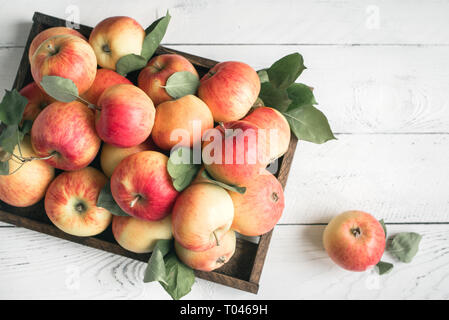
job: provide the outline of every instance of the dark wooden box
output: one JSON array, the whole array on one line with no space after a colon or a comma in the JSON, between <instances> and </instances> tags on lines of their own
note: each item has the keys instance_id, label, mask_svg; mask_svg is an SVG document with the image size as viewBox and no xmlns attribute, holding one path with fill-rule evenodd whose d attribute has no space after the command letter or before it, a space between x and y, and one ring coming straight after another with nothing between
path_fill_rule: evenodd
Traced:
<instances>
[{"instance_id":1,"label":"dark wooden box","mask_svg":"<svg viewBox=\"0 0 449 320\"><path fill-rule=\"evenodd\" d=\"M259 237L258 244L238 237L236 252L230 261L219 269L212 272L195 271L197 277L235 288L253 293L258 292L260 278L272 233L272 231ZM147 262L151 254L136 254L128 251L119 246L114 239L110 227L101 234L94 237L78 237L67 234L61 231L52 224L45 213L43 200L34 205L26 208L12 207L0 201L0 221L12 224L95 248L141 261ZM14 83L13 88L19 90L32 81L28 56L28 48L33 38L44 29L56 26L65 26L67 21L37 12L33 15L33 23L21 61ZM176 53L185 57L194 65L201 76L218 62L160 46L155 54ZM276 176L284 188L285 186L297 142L296 138L292 135L288 151L280 160ZM93 28L81 25L79 32L88 37ZM138 71L129 75L130 80L135 82ZM100 169L98 158L91 165Z\"/></svg>"}]
</instances>

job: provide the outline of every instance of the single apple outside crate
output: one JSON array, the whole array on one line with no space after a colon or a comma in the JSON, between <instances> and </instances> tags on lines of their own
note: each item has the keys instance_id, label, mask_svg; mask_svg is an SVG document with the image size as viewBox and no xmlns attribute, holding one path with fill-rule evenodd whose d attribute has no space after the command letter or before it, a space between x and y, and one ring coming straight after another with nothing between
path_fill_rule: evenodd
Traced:
<instances>
[{"instance_id":1,"label":"single apple outside crate","mask_svg":"<svg viewBox=\"0 0 449 320\"><path fill-rule=\"evenodd\" d=\"M240 238L237 240L236 251L231 260L222 267L212 272L194 271L197 277L249 292L254 293L258 292L260 278L271 238L272 231L259 237L257 243ZM30 207L22 208L14 207L0 201L0 221L12 224L95 248L144 262L148 261L150 254L135 254L124 249L117 244L112 234L111 227L99 235L92 237L76 237L63 232L53 225L45 214L43 200ZM33 38L40 32L48 28L58 26L65 26L67 21L37 12L33 15L33 23L14 83L13 88L19 90L32 81L28 56L28 49ZM279 161L278 170L275 175L285 189L285 187L297 142L296 136L292 134L288 150ZM160 46L155 54L175 53L184 56L194 65L200 76L204 74L218 62ZM80 32L88 38L92 28L80 24ZM127 75L130 80L136 83L138 71ZM91 165L100 169L99 154Z\"/></svg>"}]
</instances>

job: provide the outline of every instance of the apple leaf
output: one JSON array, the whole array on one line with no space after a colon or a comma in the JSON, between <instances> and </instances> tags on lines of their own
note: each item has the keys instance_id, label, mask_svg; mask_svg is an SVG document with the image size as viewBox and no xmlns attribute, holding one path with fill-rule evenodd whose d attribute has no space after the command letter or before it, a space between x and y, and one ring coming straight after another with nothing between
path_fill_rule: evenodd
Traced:
<instances>
[{"instance_id":1,"label":"apple leaf","mask_svg":"<svg viewBox=\"0 0 449 320\"><path fill-rule=\"evenodd\" d=\"M377 265L376 264L376 268L380 276L381 275L386 274L390 272L393 268L394 267L392 263L385 262L383 261L379 261Z\"/></svg>"},{"instance_id":2,"label":"apple leaf","mask_svg":"<svg viewBox=\"0 0 449 320\"><path fill-rule=\"evenodd\" d=\"M44 76L40 84L46 93L55 99L59 101L68 103L78 99L79 97L78 89L74 82L70 79L65 78L57 76Z\"/></svg>"},{"instance_id":3,"label":"apple leaf","mask_svg":"<svg viewBox=\"0 0 449 320\"><path fill-rule=\"evenodd\" d=\"M167 163L167 170L172 180L174 188L178 191L181 191L188 187L191 183L200 169L201 165L199 164L195 164L193 160L193 150L185 147L180 147L172 152L169 159Z\"/></svg>"},{"instance_id":4,"label":"apple leaf","mask_svg":"<svg viewBox=\"0 0 449 320\"><path fill-rule=\"evenodd\" d=\"M105 209L109 211L111 214L119 216L129 216L128 214L121 209L115 201L112 195L110 187L110 181L108 181L101 190L96 205Z\"/></svg>"},{"instance_id":5,"label":"apple leaf","mask_svg":"<svg viewBox=\"0 0 449 320\"><path fill-rule=\"evenodd\" d=\"M116 70L119 74L124 76L130 72L137 70L139 70L145 67L148 61L148 59L147 59L142 56L134 54L129 54L127 55L122 57L117 61L116 66Z\"/></svg>"},{"instance_id":6,"label":"apple leaf","mask_svg":"<svg viewBox=\"0 0 449 320\"><path fill-rule=\"evenodd\" d=\"M387 231L386 226L383 219L379 220L379 222L381 225L384 231L385 237L387 237Z\"/></svg>"},{"instance_id":7,"label":"apple leaf","mask_svg":"<svg viewBox=\"0 0 449 320\"><path fill-rule=\"evenodd\" d=\"M165 281L166 276L166 272L165 268L164 257L170 250L172 246L172 240L161 239L157 241L155 246L153 250L146 269L145 272L143 281L146 283L150 282L157 281L167 284L166 279Z\"/></svg>"},{"instance_id":8,"label":"apple leaf","mask_svg":"<svg viewBox=\"0 0 449 320\"><path fill-rule=\"evenodd\" d=\"M268 77L270 82L275 88L282 89L286 89L293 83L294 83L299 76L306 68L304 65L303 57L298 53L294 53L286 56L277 61L269 68L267 70Z\"/></svg>"},{"instance_id":9,"label":"apple leaf","mask_svg":"<svg viewBox=\"0 0 449 320\"><path fill-rule=\"evenodd\" d=\"M188 71L179 71L181 72L176 72L171 75L167 80L166 85L162 87L164 87L166 91L172 98L177 99L190 94L194 95L197 91L200 82L198 76Z\"/></svg>"},{"instance_id":10,"label":"apple leaf","mask_svg":"<svg viewBox=\"0 0 449 320\"><path fill-rule=\"evenodd\" d=\"M408 263L411 262L414 257L418 251L420 242L422 238L420 234L412 232L404 232L396 235L391 242L388 248L389 252L402 262Z\"/></svg>"},{"instance_id":11,"label":"apple leaf","mask_svg":"<svg viewBox=\"0 0 449 320\"><path fill-rule=\"evenodd\" d=\"M257 70L258 77L259 75L260 83L268 82L269 80L268 76L267 69L262 69L258 71Z\"/></svg>"},{"instance_id":12,"label":"apple leaf","mask_svg":"<svg viewBox=\"0 0 449 320\"><path fill-rule=\"evenodd\" d=\"M155 21L145 30L146 36L144 40L141 55L143 57L148 61L154 53L158 47L164 36L171 18L168 10L165 16Z\"/></svg>"},{"instance_id":13,"label":"apple leaf","mask_svg":"<svg viewBox=\"0 0 449 320\"><path fill-rule=\"evenodd\" d=\"M9 173L9 161L4 161L0 162L0 175L8 175ZM4 152L3 150L2 152Z\"/></svg>"},{"instance_id":14,"label":"apple leaf","mask_svg":"<svg viewBox=\"0 0 449 320\"><path fill-rule=\"evenodd\" d=\"M305 105L303 106L288 110L282 113L286 118L293 132L298 139L320 144L333 139L336 139L331 130L327 119L323 113L311 105Z\"/></svg>"},{"instance_id":15,"label":"apple leaf","mask_svg":"<svg viewBox=\"0 0 449 320\"><path fill-rule=\"evenodd\" d=\"M201 176L207 179L208 179L209 182L216 185L228 190L242 194L244 194L246 191L246 187L241 187L233 185L229 185L213 179L213 177L205 170L202 171Z\"/></svg>"},{"instance_id":16,"label":"apple leaf","mask_svg":"<svg viewBox=\"0 0 449 320\"><path fill-rule=\"evenodd\" d=\"M261 83L261 89L259 94L259 98L264 102L265 106L271 107L276 109L282 112L288 109L292 101L289 97L287 91L284 89L278 89L273 86L270 82Z\"/></svg>"},{"instance_id":17,"label":"apple leaf","mask_svg":"<svg viewBox=\"0 0 449 320\"><path fill-rule=\"evenodd\" d=\"M191 268L186 265L179 260L174 252L170 252L165 258L165 268L166 272L165 283L161 282L162 286L166 291L174 300L178 300L190 292L193 285L195 281L195 277L194 272Z\"/></svg>"},{"instance_id":18,"label":"apple leaf","mask_svg":"<svg viewBox=\"0 0 449 320\"><path fill-rule=\"evenodd\" d=\"M20 137L20 133L17 125L9 125L5 127L4 127L0 135L0 147L2 150L12 154L16 146L19 142Z\"/></svg>"},{"instance_id":19,"label":"apple leaf","mask_svg":"<svg viewBox=\"0 0 449 320\"><path fill-rule=\"evenodd\" d=\"M306 105L313 105L317 104L313 93L311 89L307 85L299 83L294 83L287 88L287 93L292 102L288 107L288 111L289 110L300 107Z\"/></svg>"},{"instance_id":20,"label":"apple leaf","mask_svg":"<svg viewBox=\"0 0 449 320\"><path fill-rule=\"evenodd\" d=\"M23 97L16 89L11 90L13 91L5 90L5 94L0 104L0 121L7 125L16 125L21 122L24 110L28 102L27 98Z\"/></svg>"}]
</instances>

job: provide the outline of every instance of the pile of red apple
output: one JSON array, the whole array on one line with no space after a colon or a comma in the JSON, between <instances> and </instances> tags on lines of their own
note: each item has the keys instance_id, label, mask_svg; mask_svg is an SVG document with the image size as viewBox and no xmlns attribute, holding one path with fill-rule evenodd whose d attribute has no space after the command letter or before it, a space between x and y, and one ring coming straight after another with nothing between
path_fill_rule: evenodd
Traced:
<instances>
[{"instance_id":1,"label":"pile of red apple","mask_svg":"<svg viewBox=\"0 0 449 320\"><path fill-rule=\"evenodd\" d=\"M74 236L94 236L104 231L111 223L114 237L123 248L136 253L150 253L159 239L173 239L177 257L193 269L212 271L230 260L235 250L237 233L249 236L258 236L270 231L280 219L284 206L283 189L276 177L266 169L267 165L287 152L290 139L290 127L283 115L275 109L262 106L254 107L262 85L257 72L245 63L232 61L217 64L200 79L197 71L190 61L178 54L165 54L153 57L139 72L136 85L117 72L116 65L122 57L141 54L146 31L133 19L128 17L113 17L104 20L95 27L88 40L75 30L63 27L46 29L35 37L30 46L29 57L33 81L19 92L27 100L21 120L16 126L22 130L26 123L32 124L29 134L22 132L23 138L10 153L3 150L8 158L9 174L0 176L0 199L13 206L22 207L33 205L45 197L45 210L50 220L61 230ZM190 177L173 177L167 168L171 150L202 150L199 161ZM177 96L177 85L167 86L168 79L176 73L187 79L196 79L198 86L189 94ZM98 203L100 194L109 191L120 212L114 212ZM259 132L273 128L277 133L276 139L269 139ZM100 154L102 172L89 164ZM178 178L190 180L181 187L174 182ZM181 89L189 85L179 81ZM74 93L66 93L71 85Z\"/></svg>"}]
</instances>

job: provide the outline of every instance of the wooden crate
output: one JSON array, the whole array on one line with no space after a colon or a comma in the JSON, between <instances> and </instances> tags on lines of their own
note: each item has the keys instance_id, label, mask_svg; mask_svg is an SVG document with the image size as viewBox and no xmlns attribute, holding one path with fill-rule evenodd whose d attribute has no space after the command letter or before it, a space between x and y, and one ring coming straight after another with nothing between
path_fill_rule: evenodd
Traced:
<instances>
[{"instance_id":1,"label":"wooden crate","mask_svg":"<svg viewBox=\"0 0 449 320\"><path fill-rule=\"evenodd\" d=\"M235 254L229 262L219 269L212 272L194 271L197 277L249 292L254 293L258 292L260 278L272 233L272 231L258 238L258 244L238 237ZM55 227L48 218L44 209L44 200L30 207L22 208L14 207L0 201L0 221L12 224L95 248L144 262L148 261L150 254L136 254L128 251L119 246L115 241L110 227L99 235L92 237L78 237L67 234ZM13 88L19 90L32 81L28 56L28 48L33 38L44 29L56 26L65 26L67 21L37 12L33 15L33 23L14 83ZM161 46L156 50L156 55L168 53L177 53L187 58L195 67L201 77L218 62ZM288 151L280 160L276 176L284 188L285 186L296 146L298 140L292 135ZM80 32L88 38L92 28L80 24ZM138 72L128 74L129 79L135 83ZM99 156L90 165L100 169Z\"/></svg>"}]
</instances>

